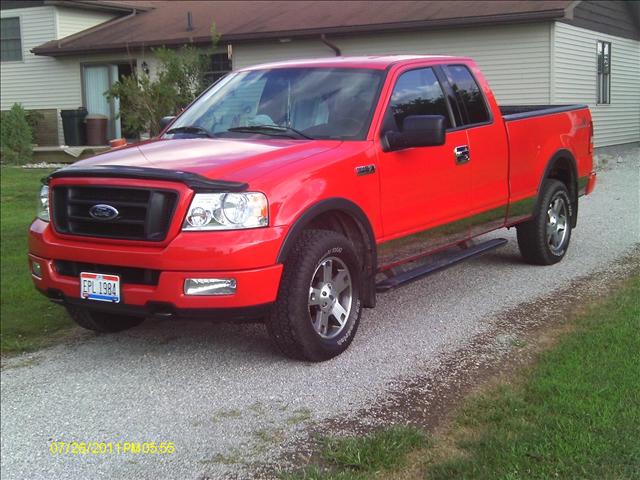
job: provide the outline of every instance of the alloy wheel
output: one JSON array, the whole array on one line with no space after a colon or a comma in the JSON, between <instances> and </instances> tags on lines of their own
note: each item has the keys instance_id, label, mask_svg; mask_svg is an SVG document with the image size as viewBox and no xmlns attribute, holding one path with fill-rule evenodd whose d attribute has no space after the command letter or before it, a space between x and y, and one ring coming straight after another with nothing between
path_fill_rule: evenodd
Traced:
<instances>
[{"instance_id":1,"label":"alloy wheel","mask_svg":"<svg viewBox=\"0 0 640 480\"><path fill-rule=\"evenodd\" d=\"M332 256L323 259L316 268L310 284L308 305L310 320L316 333L326 340L336 337L344 328L351 312L353 297L352 279L348 268L342 260Z\"/></svg>"}]
</instances>

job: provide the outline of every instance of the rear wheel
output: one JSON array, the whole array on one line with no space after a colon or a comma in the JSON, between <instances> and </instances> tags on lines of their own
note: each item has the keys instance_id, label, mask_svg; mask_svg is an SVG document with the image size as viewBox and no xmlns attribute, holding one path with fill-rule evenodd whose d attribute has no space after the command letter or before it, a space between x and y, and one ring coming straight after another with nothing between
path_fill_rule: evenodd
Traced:
<instances>
[{"instance_id":1,"label":"rear wheel","mask_svg":"<svg viewBox=\"0 0 640 480\"><path fill-rule=\"evenodd\" d=\"M267 328L275 344L283 354L293 358L314 361L323 361L338 355L348 348L356 332L361 314L360 287L361 283L360 264L351 241L334 231L310 230L302 233L285 264L277 300L267 319Z\"/></svg>"},{"instance_id":2,"label":"rear wheel","mask_svg":"<svg viewBox=\"0 0 640 480\"><path fill-rule=\"evenodd\" d=\"M113 333L135 327L144 321L144 317L115 315L72 305L67 305L67 310L72 319L83 328L99 332L108 333Z\"/></svg>"},{"instance_id":3,"label":"rear wheel","mask_svg":"<svg viewBox=\"0 0 640 480\"><path fill-rule=\"evenodd\" d=\"M554 179L548 179L543 184L540 200L536 211L532 219L517 226L517 238L520 251L524 259L529 263L541 265L549 265L559 262L565 256L571 237L571 203L568 191L564 183Z\"/></svg>"}]
</instances>

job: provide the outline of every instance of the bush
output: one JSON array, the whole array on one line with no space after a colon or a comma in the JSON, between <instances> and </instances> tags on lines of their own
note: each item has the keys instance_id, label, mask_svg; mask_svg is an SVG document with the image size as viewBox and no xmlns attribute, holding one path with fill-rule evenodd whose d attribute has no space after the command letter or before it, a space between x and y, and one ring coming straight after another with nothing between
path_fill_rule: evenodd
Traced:
<instances>
[{"instance_id":1,"label":"bush","mask_svg":"<svg viewBox=\"0 0 640 480\"><path fill-rule=\"evenodd\" d=\"M117 81L107 90L106 95L109 100L117 98L120 102L120 117L125 131L140 133L149 131L153 136L160 132L160 121L164 116L177 114L186 106L202 91L207 87L204 77L206 70L206 52L190 46L186 46L178 50L172 50L165 48L154 49L153 53L160 59L160 66L156 76L152 78L144 72L136 72Z\"/></svg>"},{"instance_id":2,"label":"bush","mask_svg":"<svg viewBox=\"0 0 640 480\"><path fill-rule=\"evenodd\" d=\"M31 129L31 134L33 144L37 143L36 138L36 133L40 123L44 119L44 115L40 111L36 110L26 110L26 119Z\"/></svg>"},{"instance_id":3,"label":"bush","mask_svg":"<svg viewBox=\"0 0 640 480\"><path fill-rule=\"evenodd\" d=\"M17 165L27 163L32 160L32 132L27 119L27 114L20 104L15 103L8 112L3 112L0 127L0 145L2 152L2 162L8 164Z\"/></svg>"}]
</instances>

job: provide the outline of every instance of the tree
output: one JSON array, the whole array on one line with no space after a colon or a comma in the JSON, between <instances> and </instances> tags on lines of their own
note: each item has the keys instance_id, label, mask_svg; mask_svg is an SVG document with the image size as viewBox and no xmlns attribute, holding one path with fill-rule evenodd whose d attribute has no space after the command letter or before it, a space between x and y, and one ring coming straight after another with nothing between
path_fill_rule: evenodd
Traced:
<instances>
[{"instance_id":1,"label":"tree","mask_svg":"<svg viewBox=\"0 0 640 480\"><path fill-rule=\"evenodd\" d=\"M185 46L178 50L173 50L163 47L152 50L161 63L156 74L153 78L147 73L135 71L132 75L124 77L113 85L106 93L108 100L120 99L120 115L125 130L140 134L147 131L154 135L160 132L160 120L167 115L175 115L206 88L205 73L207 69L208 51L203 51L191 46Z\"/></svg>"},{"instance_id":2,"label":"tree","mask_svg":"<svg viewBox=\"0 0 640 480\"><path fill-rule=\"evenodd\" d=\"M32 134L31 129L27 120L27 114L21 105L16 103L12 107L8 112L3 112L0 127L0 143L2 154L2 162L14 165L28 163L32 157Z\"/></svg>"}]
</instances>

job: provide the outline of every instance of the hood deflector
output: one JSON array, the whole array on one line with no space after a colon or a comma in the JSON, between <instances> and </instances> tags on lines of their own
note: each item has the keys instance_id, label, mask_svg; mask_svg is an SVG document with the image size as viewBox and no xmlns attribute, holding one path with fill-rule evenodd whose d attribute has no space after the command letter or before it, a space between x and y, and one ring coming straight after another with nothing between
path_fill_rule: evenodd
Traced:
<instances>
[{"instance_id":1,"label":"hood deflector","mask_svg":"<svg viewBox=\"0 0 640 480\"><path fill-rule=\"evenodd\" d=\"M58 170L43 179L43 183L49 183L50 180L55 178L84 177L127 178L153 180L175 181L183 183L195 191L200 192L237 192L246 190L249 185L245 183L220 180L213 180L198 174L184 171L155 168L111 165L101 165L84 168L79 168L69 167Z\"/></svg>"}]
</instances>

